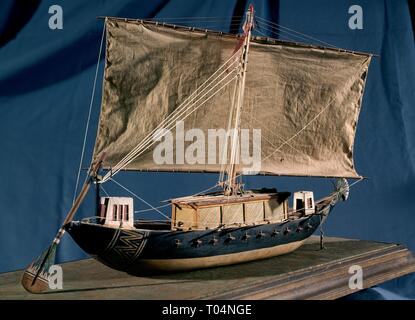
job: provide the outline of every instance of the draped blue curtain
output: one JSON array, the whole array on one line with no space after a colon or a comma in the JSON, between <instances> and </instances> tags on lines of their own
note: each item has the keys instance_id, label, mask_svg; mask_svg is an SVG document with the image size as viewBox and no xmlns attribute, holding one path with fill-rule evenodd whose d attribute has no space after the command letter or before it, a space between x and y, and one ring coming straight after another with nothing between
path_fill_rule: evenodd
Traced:
<instances>
[{"instance_id":1,"label":"draped blue curtain","mask_svg":"<svg viewBox=\"0 0 415 320\"><path fill-rule=\"evenodd\" d=\"M179 17L238 17L243 15L249 3L243 0L168 0L138 1L134 0L44 1L2 0L0 4L0 273L23 268L47 247L71 205L72 201L91 95L103 23L97 16L148 17L170 18ZM355 163L359 173L370 178L353 187L349 201L337 207L324 227L327 235L401 243L415 251L415 105L415 53L413 28L409 9L414 5L404 0L340 0L336 1L324 0L253 0L256 15L339 47L379 54L370 67L355 145ZM213 175L159 174L144 173L140 174L120 174L119 179L148 201L155 204L164 199L198 192L216 183L217 177ZM280 190L312 189L317 196L322 196L331 189L331 183L323 179L311 179L264 177L250 177L246 179L247 187L275 186ZM88 138L84 166L88 166L95 137L101 94L103 60L101 60ZM415 277L410 275L388 283L382 286L402 296L415 297ZM65 237L58 251L58 261L68 261L87 257L69 237ZM63 30L51 30L48 25L50 5L60 5L63 10ZM348 8L355 3L363 8L363 29L350 30ZM241 18L235 18L231 23L221 20L214 25L201 21L192 25L236 32ZM91 192L76 217L94 216L94 196ZM302 41L283 29L261 30L273 37ZM122 194L121 190L110 184L104 186L109 193ZM144 204L136 203L136 207L141 208Z\"/></svg>"}]
</instances>

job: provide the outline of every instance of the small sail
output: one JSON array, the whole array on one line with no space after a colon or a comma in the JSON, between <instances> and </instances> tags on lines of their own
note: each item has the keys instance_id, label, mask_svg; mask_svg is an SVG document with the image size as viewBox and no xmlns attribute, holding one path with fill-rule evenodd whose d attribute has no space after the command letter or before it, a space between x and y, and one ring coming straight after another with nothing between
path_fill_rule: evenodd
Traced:
<instances>
[{"instance_id":1,"label":"small sail","mask_svg":"<svg viewBox=\"0 0 415 320\"><path fill-rule=\"evenodd\" d=\"M115 166L138 145L146 146L146 137L156 129L201 86L225 64L216 86L205 96L209 100L190 101L193 105L179 128L172 127L173 147L163 151L164 162L155 161L156 144L151 145L128 163L126 170L201 172L219 172L223 169L221 155L221 139L213 140L212 130L227 129L229 113L234 91L234 60L229 61L238 43L238 37L183 28L171 28L154 24L112 19L106 19L106 65L105 69L101 112L94 153L94 159L105 150L107 156L103 166L108 169ZM359 177L353 165L353 145L364 87L371 56L325 48L321 48L261 39L253 39L250 48L243 108L241 118L241 130L246 129L248 142L241 140L241 149L246 148L252 157L255 142L253 130L260 130L260 168L258 173L276 175ZM249 163L243 163L242 158L237 166L238 172L249 168ZM199 148L194 147L198 138Z\"/></svg>"}]
</instances>

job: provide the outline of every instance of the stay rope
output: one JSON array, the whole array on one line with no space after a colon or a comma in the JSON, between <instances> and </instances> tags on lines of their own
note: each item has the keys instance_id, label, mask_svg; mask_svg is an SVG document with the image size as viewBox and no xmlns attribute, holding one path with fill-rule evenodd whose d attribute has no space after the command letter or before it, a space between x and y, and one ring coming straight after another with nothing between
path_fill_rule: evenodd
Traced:
<instances>
[{"instance_id":1,"label":"stay rope","mask_svg":"<svg viewBox=\"0 0 415 320\"><path fill-rule=\"evenodd\" d=\"M276 31L285 35L290 42L294 39L290 37L301 39L301 41L313 41L325 46L330 47L334 49L341 49L341 48L319 39L306 34L287 27L281 25L269 20L263 18L259 16L256 16L256 22L260 29L262 28L275 33Z\"/></svg>"},{"instance_id":2,"label":"stay rope","mask_svg":"<svg viewBox=\"0 0 415 320\"><path fill-rule=\"evenodd\" d=\"M84 133L83 144L80 158L76 181L73 197L72 204L76 203L75 202L78 190L80 177L86 146L87 137L91 118L92 110L96 88L97 78L98 78L99 64L101 59L102 51L105 36L106 24L105 22L102 31L100 47L98 57L95 73L94 81L91 96L88 114L87 120ZM89 177L87 173L85 180Z\"/></svg>"},{"instance_id":3,"label":"stay rope","mask_svg":"<svg viewBox=\"0 0 415 320\"><path fill-rule=\"evenodd\" d=\"M168 220L171 221L171 218L166 215L157 208L153 206L145 200L129 189L118 182L112 178L110 180L126 191L139 200L144 203L148 206L153 210L157 211L157 212Z\"/></svg>"}]
</instances>

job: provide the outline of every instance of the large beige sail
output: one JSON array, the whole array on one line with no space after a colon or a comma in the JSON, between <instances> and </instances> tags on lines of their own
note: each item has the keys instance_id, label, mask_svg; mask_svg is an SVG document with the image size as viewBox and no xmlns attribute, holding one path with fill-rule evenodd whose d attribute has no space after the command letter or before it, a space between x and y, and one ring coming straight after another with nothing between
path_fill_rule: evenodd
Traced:
<instances>
[{"instance_id":1,"label":"large beige sail","mask_svg":"<svg viewBox=\"0 0 415 320\"><path fill-rule=\"evenodd\" d=\"M353 164L353 144L370 56L325 48L315 48L288 43L254 40L251 43L240 129L250 129L248 137L250 151L253 152L253 129L261 129L260 173L282 175L358 177ZM94 159L105 150L106 156L104 167L109 168L114 166L150 133L231 56L239 40L234 37L177 28L168 28L154 24L108 19L106 23L107 33L106 62L103 89L102 107L94 152ZM181 132L172 131L174 142L171 157L174 163L158 163L154 159L155 146L149 148L125 167L131 170L200 172L219 172L221 168L219 153L220 143L209 140L209 129L227 129L229 112L233 94L233 81L201 107L184 120L184 136L189 129L198 128L204 137L205 155L188 159L185 152L192 153L194 140L182 142ZM250 164L238 164L239 170L246 169Z\"/></svg>"}]
</instances>

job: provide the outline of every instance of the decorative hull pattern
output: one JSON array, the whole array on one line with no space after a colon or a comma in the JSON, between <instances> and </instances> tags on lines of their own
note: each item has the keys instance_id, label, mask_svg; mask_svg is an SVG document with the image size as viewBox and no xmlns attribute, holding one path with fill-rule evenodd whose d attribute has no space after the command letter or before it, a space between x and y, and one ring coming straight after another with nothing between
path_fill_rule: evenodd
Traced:
<instances>
[{"instance_id":1,"label":"decorative hull pattern","mask_svg":"<svg viewBox=\"0 0 415 320\"><path fill-rule=\"evenodd\" d=\"M153 230L146 228L126 229L109 227L96 223L77 221L68 223L65 228L81 248L93 257L111 268L135 275L147 273L173 272L227 265L267 258L291 252L298 248L308 237L312 235L328 214L335 203L329 198L316 203L316 213L308 216L292 219L277 223L260 224L252 226L234 227L219 229L184 231L160 230Z\"/></svg>"}]
</instances>

